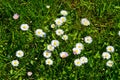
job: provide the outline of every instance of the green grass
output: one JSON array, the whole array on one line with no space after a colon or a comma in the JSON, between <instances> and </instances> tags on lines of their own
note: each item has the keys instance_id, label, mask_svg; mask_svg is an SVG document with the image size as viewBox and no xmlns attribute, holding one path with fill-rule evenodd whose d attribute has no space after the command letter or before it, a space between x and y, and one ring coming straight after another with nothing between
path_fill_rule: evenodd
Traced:
<instances>
[{"instance_id":1,"label":"green grass","mask_svg":"<svg viewBox=\"0 0 120 80\"><path fill-rule=\"evenodd\" d=\"M120 29L120 1L118 0L0 0L0 80L24 80L22 79L29 80L81 80L119 80L120 78L120 39L119 35L118 37L118 32ZM67 22L62 26L61 27L69 37L68 41L63 41L60 37L56 36L55 31L57 29L51 29L50 26L54 21L56 18L61 16L60 13L61 10L66 10L68 11ZM52 56L51 58L54 62L52 66L49 66L45 65L45 59L43 56L43 51L46 50L46 46L54 39L56 39L60 41L60 46L55 49L56 50L52 52ZM103 60L102 56L102 52L106 51L106 46L111 45L115 47L115 52L111 54L111 58L114 62L114 64L112 68L106 66L106 64L107 60ZM73 55L72 49L78 41L84 44L85 48L81 53L80 55ZM74 65L74 61L76 58L80 58L82 56L86 56L89 60L87 64L77 67ZM39 28L44 30L43 31L47 34L46 38L40 38L35 35L34 31ZM86 27L82 25L81 26L80 20L85 17L89 20L90 20L91 24L90 26ZM91 44L87 44L81 39L83 38L89 35L93 38L93 42ZM24 51L25 53L24 57L20 58L15 57L15 52L20 49ZM27 23L30 27L28 31L23 32L25 31L20 30L20 25L24 23ZM69 57L65 58L67 59L62 59L59 57L59 53L63 51L65 51L69 53ZM20 63L18 67L14 67L11 65L11 61L15 59L18 59ZM13 13L18 13L21 17L17 20L15 20L11 17L15 14ZM33 75L30 77L26 76L28 71L32 71ZM50 9L46 9L46 5L50 5ZM35 58L39 58L36 61ZM29 22L32 21L32 23Z\"/></svg>"}]
</instances>

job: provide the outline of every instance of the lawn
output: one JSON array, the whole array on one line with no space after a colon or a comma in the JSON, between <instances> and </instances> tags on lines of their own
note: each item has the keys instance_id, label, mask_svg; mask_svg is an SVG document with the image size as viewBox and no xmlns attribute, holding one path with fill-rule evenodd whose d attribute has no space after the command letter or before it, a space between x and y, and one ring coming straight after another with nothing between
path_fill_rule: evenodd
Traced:
<instances>
[{"instance_id":1,"label":"lawn","mask_svg":"<svg viewBox=\"0 0 120 80\"><path fill-rule=\"evenodd\" d=\"M0 0L0 80L120 80L120 0Z\"/></svg>"}]
</instances>

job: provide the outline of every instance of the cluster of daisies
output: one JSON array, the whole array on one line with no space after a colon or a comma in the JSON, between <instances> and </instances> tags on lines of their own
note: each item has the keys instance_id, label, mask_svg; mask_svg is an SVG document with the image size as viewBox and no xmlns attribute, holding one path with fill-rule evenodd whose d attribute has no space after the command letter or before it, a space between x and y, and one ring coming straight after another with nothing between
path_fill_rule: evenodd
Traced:
<instances>
[{"instance_id":1,"label":"cluster of daisies","mask_svg":"<svg viewBox=\"0 0 120 80\"><path fill-rule=\"evenodd\" d=\"M66 21L67 20L66 17L68 14L69 13L65 10L61 10L60 13L62 16L60 18L56 18L55 23L56 24L51 24L51 28L59 27L63 25ZM63 30L59 28L60 29L58 29L55 31L57 36L61 36L63 40L68 40L68 35L64 34L64 30Z\"/></svg>"},{"instance_id":2,"label":"cluster of daisies","mask_svg":"<svg viewBox=\"0 0 120 80\"><path fill-rule=\"evenodd\" d=\"M106 48L106 52L103 52L102 55L103 59L107 59L109 61L106 62L106 66L111 67L112 67L114 63L113 62L112 60L109 60L111 57L112 56L109 54L114 52L114 47L112 46L107 46Z\"/></svg>"},{"instance_id":3,"label":"cluster of daisies","mask_svg":"<svg viewBox=\"0 0 120 80\"><path fill-rule=\"evenodd\" d=\"M56 18L56 20L54 22L56 23L52 24L51 23L51 28L56 28L57 26L57 30L55 31L56 35L61 37L64 40L68 40L68 35L64 34L64 30L60 29L60 25L61 27L66 21L67 20L66 17L68 14L69 13L65 10L61 10L60 13L62 16L60 18ZM43 53L43 56L46 58L45 63L47 65L51 65L53 64L53 60L50 58L52 54L52 50L53 52L55 48L59 46L59 41L57 40L52 40L50 45L49 43L47 46L47 51L46 49ZM110 53L113 53L114 51L114 47L112 46L107 46L106 49L107 51L102 53L102 55L103 59L107 59L106 65L110 67L114 66L113 65L113 61L112 60L108 60L108 59L112 58L111 57ZM73 50L73 54L76 55L80 54L83 49L84 49L84 45L81 43L76 43L75 47L71 50ZM82 57L75 59L74 62L75 66L81 66L83 64L87 63L88 61L87 57L83 56ZM41 29L36 29L35 34L36 36L41 37L46 37L46 33ZM90 21L86 18L82 18L81 20L81 24L84 26L88 26L90 25ZM92 43L92 41L93 41L91 36L88 36L84 37L84 42L88 44ZM27 31L29 29L29 25L27 24L22 24L20 27L21 30L23 31ZM24 56L24 52L22 50L18 50L16 53L17 58L18 57L22 57ZM66 52L63 52L59 53L59 54L61 58L65 58L69 56L70 55ZM19 61L18 60L14 60L10 63L14 66L18 66L19 65ZM16 12L13 17L15 20L19 18L19 16ZM45 7L49 9L51 7L48 5ZM119 37L120 35L120 30L118 33Z\"/></svg>"},{"instance_id":4,"label":"cluster of daisies","mask_svg":"<svg viewBox=\"0 0 120 80\"><path fill-rule=\"evenodd\" d=\"M88 61L87 57L83 56L80 58L78 58L74 60L75 67L76 66L81 66L83 64L87 63ZM73 54L76 55L80 54L83 49L84 49L84 45L81 43L76 43L75 47L73 49ZM82 18L81 20L81 24L85 26L89 26L90 25L90 21L86 18ZM91 36L87 36L85 37L84 38L84 42L88 44L92 43L93 40Z\"/></svg>"},{"instance_id":5,"label":"cluster of daisies","mask_svg":"<svg viewBox=\"0 0 120 80\"><path fill-rule=\"evenodd\" d=\"M52 40L50 45L49 43L47 46L47 50L44 51L43 54L44 57L47 58L45 62L47 66L48 65L52 65L53 64L53 60L51 59L50 59L52 52L52 50L53 52L55 48L59 46L59 41L57 40Z\"/></svg>"},{"instance_id":6,"label":"cluster of daisies","mask_svg":"<svg viewBox=\"0 0 120 80\"><path fill-rule=\"evenodd\" d=\"M84 49L84 45L81 43L76 43L75 47L73 49L73 54L76 55L80 54L83 49ZM87 57L83 56L82 57L74 60L75 67L76 66L81 66L83 64L87 63L88 61ZM92 38L90 36L86 36L84 39L85 42L88 43L92 43ZM87 37L88 39L86 39ZM89 39L89 38L90 38L91 39ZM87 40L87 41L86 42L86 40Z\"/></svg>"},{"instance_id":7,"label":"cluster of daisies","mask_svg":"<svg viewBox=\"0 0 120 80\"><path fill-rule=\"evenodd\" d=\"M49 43L47 46L47 51L46 49L43 53L43 55L46 59L45 63L47 64L45 65L52 65L53 64L53 60L51 59L50 58L52 54L52 50L53 52L55 48L59 46L59 41L57 40L52 40L50 45ZM68 55L68 53L66 52L61 52L60 55L61 58L66 58Z\"/></svg>"},{"instance_id":8,"label":"cluster of daisies","mask_svg":"<svg viewBox=\"0 0 120 80\"><path fill-rule=\"evenodd\" d=\"M18 50L17 52L16 50L16 57L20 58L24 56L24 52L22 50ZM19 61L18 60L14 60L10 63L14 66L18 66L19 65Z\"/></svg>"}]
</instances>

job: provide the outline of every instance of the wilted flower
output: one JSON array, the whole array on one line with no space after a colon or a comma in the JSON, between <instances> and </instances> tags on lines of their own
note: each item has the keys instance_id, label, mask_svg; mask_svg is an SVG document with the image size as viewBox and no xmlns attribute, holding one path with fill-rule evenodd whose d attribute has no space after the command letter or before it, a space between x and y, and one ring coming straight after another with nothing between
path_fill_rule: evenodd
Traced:
<instances>
[{"instance_id":1,"label":"wilted flower","mask_svg":"<svg viewBox=\"0 0 120 80\"><path fill-rule=\"evenodd\" d=\"M47 50L43 52L43 56L46 58L52 57L51 56L51 52Z\"/></svg>"},{"instance_id":2,"label":"wilted flower","mask_svg":"<svg viewBox=\"0 0 120 80\"><path fill-rule=\"evenodd\" d=\"M24 56L24 52L22 50L18 50L16 53L16 56L19 57L23 57Z\"/></svg>"},{"instance_id":3,"label":"wilted flower","mask_svg":"<svg viewBox=\"0 0 120 80\"><path fill-rule=\"evenodd\" d=\"M61 26L63 22L62 21L60 18L57 18L55 21L56 25Z\"/></svg>"},{"instance_id":4,"label":"wilted flower","mask_svg":"<svg viewBox=\"0 0 120 80\"><path fill-rule=\"evenodd\" d=\"M68 53L66 52L61 52L60 55L61 58L65 58L68 57Z\"/></svg>"},{"instance_id":5,"label":"wilted flower","mask_svg":"<svg viewBox=\"0 0 120 80\"><path fill-rule=\"evenodd\" d=\"M81 50L85 49L84 48L83 44L81 43L77 43L76 45L76 49L77 48Z\"/></svg>"},{"instance_id":6,"label":"wilted flower","mask_svg":"<svg viewBox=\"0 0 120 80\"><path fill-rule=\"evenodd\" d=\"M90 24L90 23L88 19L87 18L83 18L82 20L81 18L81 24L85 26L91 25Z\"/></svg>"},{"instance_id":7,"label":"wilted flower","mask_svg":"<svg viewBox=\"0 0 120 80\"><path fill-rule=\"evenodd\" d=\"M57 29L56 31L56 35L60 36L64 34L64 31L61 29Z\"/></svg>"},{"instance_id":8,"label":"wilted flower","mask_svg":"<svg viewBox=\"0 0 120 80\"><path fill-rule=\"evenodd\" d=\"M92 43L93 40L92 40L91 36L86 36L84 39L85 42L89 44Z\"/></svg>"},{"instance_id":9,"label":"wilted flower","mask_svg":"<svg viewBox=\"0 0 120 80\"><path fill-rule=\"evenodd\" d=\"M111 57L111 55L107 52L103 52L102 55L103 59L110 59Z\"/></svg>"},{"instance_id":10,"label":"wilted flower","mask_svg":"<svg viewBox=\"0 0 120 80\"><path fill-rule=\"evenodd\" d=\"M106 48L107 52L114 52L114 47L112 46L107 46Z\"/></svg>"},{"instance_id":11,"label":"wilted flower","mask_svg":"<svg viewBox=\"0 0 120 80\"><path fill-rule=\"evenodd\" d=\"M68 40L68 35L63 35L62 38L64 40Z\"/></svg>"},{"instance_id":12,"label":"wilted flower","mask_svg":"<svg viewBox=\"0 0 120 80\"><path fill-rule=\"evenodd\" d=\"M106 66L111 67L112 67L114 63L112 62L114 61L109 60L108 62L107 60Z\"/></svg>"},{"instance_id":13,"label":"wilted flower","mask_svg":"<svg viewBox=\"0 0 120 80\"><path fill-rule=\"evenodd\" d=\"M54 51L54 46L52 46L51 44L47 46L47 50L52 51Z\"/></svg>"},{"instance_id":14,"label":"wilted flower","mask_svg":"<svg viewBox=\"0 0 120 80\"><path fill-rule=\"evenodd\" d=\"M59 41L57 40L52 40L51 43L52 46L57 47L59 46Z\"/></svg>"},{"instance_id":15,"label":"wilted flower","mask_svg":"<svg viewBox=\"0 0 120 80\"><path fill-rule=\"evenodd\" d=\"M28 24L23 24L20 26L21 30L26 31L29 29L29 28Z\"/></svg>"},{"instance_id":16,"label":"wilted flower","mask_svg":"<svg viewBox=\"0 0 120 80\"><path fill-rule=\"evenodd\" d=\"M18 66L19 65L19 61L18 60L14 60L10 63L14 66Z\"/></svg>"},{"instance_id":17,"label":"wilted flower","mask_svg":"<svg viewBox=\"0 0 120 80\"><path fill-rule=\"evenodd\" d=\"M82 64L83 63L79 60L81 59L75 59L74 62L75 66L81 66Z\"/></svg>"},{"instance_id":18,"label":"wilted flower","mask_svg":"<svg viewBox=\"0 0 120 80\"><path fill-rule=\"evenodd\" d=\"M88 62L88 61L87 57L84 56L80 58L81 63L83 64Z\"/></svg>"},{"instance_id":19,"label":"wilted flower","mask_svg":"<svg viewBox=\"0 0 120 80\"><path fill-rule=\"evenodd\" d=\"M47 64L45 65L52 65L53 64L53 60L49 59L46 59L45 63Z\"/></svg>"},{"instance_id":20,"label":"wilted flower","mask_svg":"<svg viewBox=\"0 0 120 80\"><path fill-rule=\"evenodd\" d=\"M81 53L81 50L77 48L73 48L73 54L77 55Z\"/></svg>"},{"instance_id":21,"label":"wilted flower","mask_svg":"<svg viewBox=\"0 0 120 80\"><path fill-rule=\"evenodd\" d=\"M68 15L68 12L65 10L61 10L60 14L61 12L61 15L66 16Z\"/></svg>"},{"instance_id":22,"label":"wilted flower","mask_svg":"<svg viewBox=\"0 0 120 80\"><path fill-rule=\"evenodd\" d=\"M13 19L15 19L15 20L19 18L19 13L18 15L17 13L13 15Z\"/></svg>"}]
</instances>

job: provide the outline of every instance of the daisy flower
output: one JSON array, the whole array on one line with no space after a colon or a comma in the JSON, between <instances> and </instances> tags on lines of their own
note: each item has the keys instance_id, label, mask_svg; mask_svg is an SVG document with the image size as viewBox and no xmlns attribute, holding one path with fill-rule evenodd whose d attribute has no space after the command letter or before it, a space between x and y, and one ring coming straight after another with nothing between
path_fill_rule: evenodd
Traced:
<instances>
[{"instance_id":1,"label":"daisy flower","mask_svg":"<svg viewBox=\"0 0 120 80\"><path fill-rule=\"evenodd\" d=\"M106 62L106 66L111 67L112 67L114 63L112 63L114 62L110 60Z\"/></svg>"},{"instance_id":2,"label":"daisy flower","mask_svg":"<svg viewBox=\"0 0 120 80\"><path fill-rule=\"evenodd\" d=\"M68 12L65 10L61 10L60 13L61 15L66 16L68 15Z\"/></svg>"},{"instance_id":3,"label":"daisy flower","mask_svg":"<svg viewBox=\"0 0 120 80\"><path fill-rule=\"evenodd\" d=\"M111 57L111 55L107 52L103 52L102 55L103 59L110 59Z\"/></svg>"},{"instance_id":4,"label":"daisy flower","mask_svg":"<svg viewBox=\"0 0 120 80\"><path fill-rule=\"evenodd\" d=\"M42 29L38 29L35 31L35 35L39 36L40 37L45 37L46 35L45 31L44 33Z\"/></svg>"},{"instance_id":5,"label":"daisy flower","mask_svg":"<svg viewBox=\"0 0 120 80\"><path fill-rule=\"evenodd\" d=\"M51 44L47 46L47 50L52 51L54 51L54 46L52 46Z\"/></svg>"},{"instance_id":6,"label":"daisy flower","mask_svg":"<svg viewBox=\"0 0 120 80\"><path fill-rule=\"evenodd\" d=\"M80 60L81 59L75 59L74 61L74 65L77 66L81 66L82 64Z\"/></svg>"},{"instance_id":7,"label":"daisy flower","mask_svg":"<svg viewBox=\"0 0 120 80\"><path fill-rule=\"evenodd\" d=\"M57 26L55 24L51 24L51 28L55 28Z\"/></svg>"},{"instance_id":8,"label":"daisy flower","mask_svg":"<svg viewBox=\"0 0 120 80\"><path fill-rule=\"evenodd\" d=\"M61 58L65 58L68 57L68 53L66 52L61 52L60 55Z\"/></svg>"},{"instance_id":9,"label":"daisy flower","mask_svg":"<svg viewBox=\"0 0 120 80\"><path fill-rule=\"evenodd\" d=\"M63 23L61 19L59 18L58 17L55 21L56 25L61 26Z\"/></svg>"},{"instance_id":10,"label":"daisy flower","mask_svg":"<svg viewBox=\"0 0 120 80\"><path fill-rule=\"evenodd\" d=\"M81 24L85 26L91 25L90 24L90 23L88 19L87 18L83 18L82 20L81 18Z\"/></svg>"},{"instance_id":11,"label":"daisy flower","mask_svg":"<svg viewBox=\"0 0 120 80\"><path fill-rule=\"evenodd\" d=\"M66 22L66 17L62 16L64 17L60 17L60 18L62 22Z\"/></svg>"},{"instance_id":12,"label":"daisy flower","mask_svg":"<svg viewBox=\"0 0 120 80\"><path fill-rule=\"evenodd\" d=\"M92 41L93 41L91 36L86 36L84 39L85 43L89 43L88 44L92 43Z\"/></svg>"},{"instance_id":13,"label":"daisy flower","mask_svg":"<svg viewBox=\"0 0 120 80\"><path fill-rule=\"evenodd\" d=\"M88 61L87 57L84 56L80 58L81 63L83 64L88 62Z\"/></svg>"},{"instance_id":14,"label":"daisy flower","mask_svg":"<svg viewBox=\"0 0 120 80\"><path fill-rule=\"evenodd\" d=\"M68 41L68 35L64 35L63 34L62 39L66 41L67 39Z\"/></svg>"},{"instance_id":15,"label":"daisy flower","mask_svg":"<svg viewBox=\"0 0 120 80\"><path fill-rule=\"evenodd\" d=\"M107 46L106 48L107 52L114 52L114 47L112 46Z\"/></svg>"},{"instance_id":16,"label":"daisy flower","mask_svg":"<svg viewBox=\"0 0 120 80\"><path fill-rule=\"evenodd\" d=\"M77 55L81 53L81 50L77 48L73 48L73 54Z\"/></svg>"},{"instance_id":17,"label":"daisy flower","mask_svg":"<svg viewBox=\"0 0 120 80\"><path fill-rule=\"evenodd\" d=\"M32 76L32 72L30 71L28 72L27 73L28 76Z\"/></svg>"},{"instance_id":18,"label":"daisy flower","mask_svg":"<svg viewBox=\"0 0 120 80\"><path fill-rule=\"evenodd\" d=\"M118 33L119 37L120 35L120 30Z\"/></svg>"},{"instance_id":19,"label":"daisy flower","mask_svg":"<svg viewBox=\"0 0 120 80\"><path fill-rule=\"evenodd\" d=\"M51 5L46 5L46 9L47 7L49 10L50 6Z\"/></svg>"},{"instance_id":20,"label":"daisy flower","mask_svg":"<svg viewBox=\"0 0 120 80\"><path fill-rule=\"evenodd\" d=\"M24 52L22 50L18 50L16 53L16 56L19 57L23 57L24 56Z\"/></svg>"},{"instance_id":21,"label":"daisy flower","mask_svg":"<svg viewBox=\"0 0 120 80\"><path fill-rule=\"evenodd\" d=\"M57 29L56 31L56 35L60 36L64 34L64 31L61 29Z\"/></svg>"},{"instance_id":22,"label":"daisy flower","mask_svg":"<svg viewBox=\"0 0 120 80\"><path fill-rule=\"evenodd\" d=\"M51 52L47 50L43 52L43 56L46 58L52 57L51 56Z\"/></svg>"},{"instance_id":23,"label":"daisy flower","mask_svg":"<svg viewBox=\"0 0 120 80\"><path fill-rule=\"evenodd\" d=\"M20 26L21 30L26 31L29 29L29 28L28 24L23 24Z\"/></svg>"},{"instance_id":24,"label":"daisy flower","mask_svg":"<svg viewBox=\"0 0 120 80\"><path fill-rule=\"evenodd\" d=\"M85 49L84 48L83 44L81 43L77 43L76 45L76 49L77 48L81 50Z\"/></svg>"},{"instance_id":25,"label":"daisy flower","mask_svg":"<svg viewBox=\"0 0 120 80\"><path fill-rule=\"evenodd\" d=\"M59 41L57 40L52 40L51 43L52 46L57 47L59 46Z\"/></svg>"},{"instance_id":26,"label":"daisy flower","mask_svg":"<svg viewBox=\"0 0 120 80\"><path fill-rule=\"evenodd\" d=\"M19 61L18 60L14 60L10 63L14 66L18 66L19 65Z\"/></svg>"},{"instance_id":27,"label":"daisy flower","mask_svg":"<svg viewBox=\"0 0 120 80\"><path fill-rule=\"evenodd\" d=\"M19 18L19 15L17 13L13 15L13 19L15 19L15 20Z\"/></svg>"},{"instance_id":28,"label":"daisy flower","mask_svg":"<svg viewBox=\"0 0 120 80\"><path fill-rule=\"evenodd\" d=\"M53 64L53 60L49 59L46 59L45 63L47 64L45 65L52 65Z\"/></svg>"}]
</instances>

